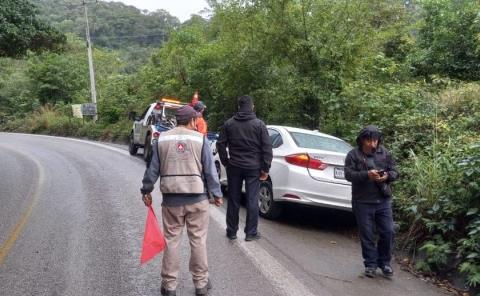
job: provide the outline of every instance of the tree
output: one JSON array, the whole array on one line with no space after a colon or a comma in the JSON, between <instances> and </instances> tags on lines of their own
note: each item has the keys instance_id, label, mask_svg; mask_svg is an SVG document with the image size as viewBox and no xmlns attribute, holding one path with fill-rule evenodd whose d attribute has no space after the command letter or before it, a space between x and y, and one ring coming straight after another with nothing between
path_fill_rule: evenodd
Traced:
<instances>
[{"instance_id":1,"label":"tree","mask_svg":"<svg viewBox=\"0 0 480 296\"><path fill-rule=\"evenodd\" d=\"M86 59L72 59L72 56L54 53L45 53L32 59L28 70L28 74L32 81L33 85L33 90L42 105L49 103L55 105L57 102L72 103L76 94L82 90L86 90L88 86L88 75Z\"/></svg>"},{"instance_id":2,"label":"tree","mask_svg":"<svg viewBox=\"0 0 480 296\"><path fill-rule=\"evenodd\" d=\"M3 116L10 118L14 116L23 116L31 112L39 105L38 101L32 95L30 89L30 82L25 70L27 65L26 60L16 60L9 58L0 58L0 67L3 71L0 71L0 121Z\"/></svg>"},{"instance_id":3,"label":"tree","mask_svg":"<svg viewBox=\"0 0 480 296\"><path fill-rule=\"evenodd\" d=\"M35 7L27 0L3 0L0 6L0 56L17 57L24 55L28 50L39 51L43 49L55 49L60 47L66 40L65 36L56 30L37 19Z\"/></svg>"},{"instance_id":4,"label":"tree","mask_svg":"<svg viewBox=\"0 0 480 296\"><path fill-rule=\"evenodd\" d=\"M180 21L175 17L163 10L159 10L152 12L145 12L140 10L133 6L129 6L120 2L90 1L89 16L90 30L92 41L95 45L108 48L123 49L126 47L148 47L159 46L167 40L170 31L176 28L180 25ZM61 29L63 33L73 33L84 37L85 31L84 11L80 1L76 0L36 0L35 3L39 9L39 15L53 26Z\"/></svg>"},{"instance_id":5,"label":"tree","mask_svg":"<svg viewBox=\"0 0 480 296\"><path fill-rule=\"evenodd\" d=\"M477 0L461 0L457 1L445 0L425 0L420 3L422 3L422 24L419 31L417 44L418 48L411 56L411 61L415 75L428 77L435 74L463 80L480 80L480 58L479 54L480 46L480 7Z\"/></svg>"},{"instance_id":6,"label":"tree","mask_svg":"<svg viewBox=\"0 0 480 296\"><path fill-rule=\"evenodd\" d=\"M356 116L355 100L341 96L344 87L366 72L371 72L376 56L382 55L392 27L398 23L405 10L401 1L372 1L276 0L240 1L228 0L219 2L211 2L215 14L209 22L194 19L186 23L152 59L153 68L147 81L155 80L155 86L159 92L164 91L185 96L194 89L199 89L208 106L209 120L213 120L213 128L236 110L236 97L247 93L254 96L258 114L269 122L324 130L340 134L345 115ZM394 48L393 53L402 56Z\"/></svg>"},{"instance_id":7,"label":"tree","mask_svg":"<svg viewBox=\"0 0 480 296\"><path fill-rule=\"evenodd\" d=\"M27 73L31 81L31 88L32 92L42 105L46 104L50 104L54 105L61 102L66 103L81 103L88 102L90 98L88 77L88 66L86 54L83 42L72 35L69 35L69 40L63 53L47 52L39 55L30 57ZM103 90L108 82L110 76L116 75L120 72L121 66L118 56L112 52L99 49L94 49L94 56L98 91L99 95L99 104L102 99Z\"/></svg>"}]
</instances>

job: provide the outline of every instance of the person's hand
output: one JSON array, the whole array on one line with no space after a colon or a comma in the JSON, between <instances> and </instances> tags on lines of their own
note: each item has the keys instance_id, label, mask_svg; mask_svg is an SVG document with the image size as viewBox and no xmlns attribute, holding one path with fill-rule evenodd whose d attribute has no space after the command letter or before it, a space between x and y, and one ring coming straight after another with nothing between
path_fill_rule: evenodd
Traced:
<instances>
[{"instance_id":1,"label":"person's hand","mask_svg":"<svg viewBox=\"0 0 480 296\"><path fill-rule=\"evenodd\" d=\"M215 206L219 207L223 205L223 198L221 197L216 197L215 199L214 197L214 202Z\"/></svg>"},{"instance_id":2,"label":"person's hand","mask_svg":"<svg viewBox=\"0 0 480 296\"><path fill-rule=\"evenodd\" d=\"M145 205L146 206L148 207L152 205L152 197L150 193L149 193L142 195L142 199Z\"/></svg>"},{"instance_id":3,"label":"person's hand","mask_svg":"<svg viewBox=\"0 0 480 296\"><path fill-rule=\"evenodd\" d=\"M268 173L267 173L262 170L260 174L260 180L262 181L266 181L268 178Z\"/></svg>"},{"instance_id":4,"label":"person's hand","mask_svg":"<svg viewBox=\"0 0 480 296\"><path fill-rule=\"evenodd\" d=\"M385 182L388 178L388 173L386 173L380 174L378 170L369 170L368 173L369 179L373 181L381 183L381 182Z\"/></svg>"},{"instance_id":5,"label":"person's hand","mask_svg":"<svg viewBox=\"0 0 480 296\"><path fill-rule=\"evenodd\" d=\"M385 182L388 178L388 173L385 172L385 173L379 176L379 178L374 181L378 182Z\"/></svg>"},{"instance_id":6,"label":"person's hand","mask_svg":"<svg viewBox=\"0 0 480 296\"><path fill-rule=\"evenodd\" d=\"M214 204L215 206L220 207L222 204L223 206L223 198L221 197L214 197L214 198L209 200L210 204Z\"/></svg>"},{"instance_id":7,"label":"person's hand","mask_svg":"<svg viewBox=\"0 0 480 296\"><path fill-rule=\"evenodd\" d=\"M377 170L369 170L368 173L368 178L373 181L377 181L380 177L381 179L380 175L379 175Z\"/></svg>"}]
</instances>

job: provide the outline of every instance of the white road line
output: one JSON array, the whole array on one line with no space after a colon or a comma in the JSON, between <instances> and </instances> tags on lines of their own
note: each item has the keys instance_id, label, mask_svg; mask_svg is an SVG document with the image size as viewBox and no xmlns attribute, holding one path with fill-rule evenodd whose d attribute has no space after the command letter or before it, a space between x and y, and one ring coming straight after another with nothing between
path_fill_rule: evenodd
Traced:
<instances>
[{"instance_id":1,"label":"white road line","mask_svg":"<svg viewBox=\"0 0 480 296\"><path fill-rule=\"evenodd\" d=\"M291 296L312 296L316 295L325 296L332 296L328 291L316 291L315 295L292 274L264 249L257 242L246 242L240 239L235 243L247 257L257 268L272 284L280 295ZM221 228L225 228L225 214L219 209L212 206L210 209L210 215L212 219L221 225Z\"/></svg>"}]
</instances>

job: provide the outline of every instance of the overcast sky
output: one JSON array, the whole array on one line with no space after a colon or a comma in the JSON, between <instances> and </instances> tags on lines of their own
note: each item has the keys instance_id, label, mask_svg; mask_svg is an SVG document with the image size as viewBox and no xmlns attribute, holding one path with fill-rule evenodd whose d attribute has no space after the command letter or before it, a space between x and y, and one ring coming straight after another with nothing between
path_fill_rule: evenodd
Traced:
<instances>
[{"instance_id":1,"label":"overcast sky","mask_svg":"<svg viewBox=\"0 0 480 296\"><path fill-rule=\"evenodd\" d=\"M128 5L132 5L140 9L146 9L150 11L154 11L158 9L163 9L167 11L172 15L178 17L182 22L190 18L190 14L195 14L199 12L208 6L205 0L105 0L111 2L122 2Z\"/></svg>"}]
</instances>

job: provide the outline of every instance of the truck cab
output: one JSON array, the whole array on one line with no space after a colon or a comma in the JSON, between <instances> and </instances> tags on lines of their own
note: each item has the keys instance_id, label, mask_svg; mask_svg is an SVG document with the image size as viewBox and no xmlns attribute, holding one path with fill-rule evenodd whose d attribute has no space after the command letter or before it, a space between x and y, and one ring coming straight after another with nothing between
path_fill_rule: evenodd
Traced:
<instances>
[{"instance_id":1,"label":"truck cab","mask_svg":"<svg viewBox=\"0 0 480 296\"><path fill-rule=\"evenodd\" d=\"M160 133L174 128L176 125L175 113L177 109L185 105L185 104L177 100L163 98L159 101L151 104L144 111L140 117L134 116L134 120L129 139L129 153L132 155L136 155L139 147L144 149L144 160L148 163L151 159L152 146L158 139Z\"/></svg>"}]
</instances>

